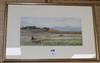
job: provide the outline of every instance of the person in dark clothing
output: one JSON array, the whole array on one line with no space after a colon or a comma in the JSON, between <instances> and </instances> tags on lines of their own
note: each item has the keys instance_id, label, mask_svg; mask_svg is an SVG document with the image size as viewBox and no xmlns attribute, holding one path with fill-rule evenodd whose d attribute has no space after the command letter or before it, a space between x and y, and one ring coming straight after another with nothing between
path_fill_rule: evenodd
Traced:
<instances>
[{"instance_id":1,"label":"person in dark clothing","mask_svg":"<svg viewBox=\"0 0 100 63\"><path fill-rule=\"evenodd\" d=\"M36 39L32 36L31 40L32 40Z\"/></svg>"}]
</instances>

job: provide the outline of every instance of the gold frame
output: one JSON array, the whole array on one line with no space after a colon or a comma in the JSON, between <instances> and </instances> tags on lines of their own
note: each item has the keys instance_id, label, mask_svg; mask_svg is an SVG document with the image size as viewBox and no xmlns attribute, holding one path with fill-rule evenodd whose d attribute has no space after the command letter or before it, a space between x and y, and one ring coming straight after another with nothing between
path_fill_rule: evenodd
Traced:
<instances>
[{"instance_id":1,"label":"gold frame","mask_svg":"<svg viewBox=\"0 0 100 63\"><path fill-rule=\"evenodd\" d=\"M82 62L91 61L89 62L99 61L100 60L100 56L99 58L100 54L99 47L100 46L97 38L96 24L96 20L95 11L94 5L90 4L85 4L77 3L79 4L75 3L66 3L68 4L64 3L35 3L37 4L31 3L26 3L22 4L22 3L11 2L7 2L5 8L5 15L4 24L4 28L3 32L4 30L3 37L3 53L5 53L1 56L3 56L3 61L6 62L10 62L8 61L15 62L27 62L25 61L30 62ZM93 21L95 36L95 44L96 54L96 58L88 59L8 59L4 58L6 57L6 43L7 29L7 17L8 9L8 5L57 5L58 7L58 5L62 6L60 5L65 6L91 6L92 7L93 15L93 20L95 21Z\"/></svg>"}]
</instances>

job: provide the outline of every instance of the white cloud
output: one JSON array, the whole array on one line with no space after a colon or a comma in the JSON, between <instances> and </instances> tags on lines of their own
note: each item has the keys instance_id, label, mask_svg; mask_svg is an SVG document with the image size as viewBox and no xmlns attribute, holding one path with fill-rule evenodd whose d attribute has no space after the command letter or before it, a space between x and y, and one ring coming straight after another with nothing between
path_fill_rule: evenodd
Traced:
<instances>
[{"instance_id":1,"label":"white cloud","mask_svg":"<svg viewBox=\"0 0 100 63\"><path fill-rule=\"evenodd\" d=\"M54 18L51 18L47 17L49 18L44 17L46 18L39 17L41 18L37 17L39 18L35 17L22 17L21 20L21 26L31 26L44 27L48 27L61 26L61 27L66 26L80 27L81 27L81 19L79 18L67 17L68 18L63 17L65 18L62 17L58 18L60 17L56 18L58 17Z\"/></svg>"}]
</instances>

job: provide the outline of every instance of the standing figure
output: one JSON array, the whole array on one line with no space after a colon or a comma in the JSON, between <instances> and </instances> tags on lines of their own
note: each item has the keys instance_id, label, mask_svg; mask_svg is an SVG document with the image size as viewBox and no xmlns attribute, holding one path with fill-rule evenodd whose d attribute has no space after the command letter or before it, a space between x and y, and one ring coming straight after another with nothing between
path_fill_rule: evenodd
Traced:
<instances>
[{"instance_id":1,"label":"standing figure","mask_svg":"<svg viewBox=\"0 0 100 63\"><path fill-rule=\"evenodd\" d=\"M36 39L32 36L31 39L32 40Z\"/></svg>"}]
</instances>

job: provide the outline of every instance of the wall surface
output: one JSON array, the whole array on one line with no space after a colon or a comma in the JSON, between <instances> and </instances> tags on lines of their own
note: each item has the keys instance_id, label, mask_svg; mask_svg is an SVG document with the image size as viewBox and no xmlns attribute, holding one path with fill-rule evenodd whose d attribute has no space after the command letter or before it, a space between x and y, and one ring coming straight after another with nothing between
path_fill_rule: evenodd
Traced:
<instances>
[{"instance_id":1,"label":"wall surface","mask_svg":"<svg viewBox=\"0 0 100 63\"><path fill-rule=\"evenodd\" d=\"M80 3L81 2L81 3L94 3L94 4L99 4L100 3L100 0L0 0L0 63L33 63L33 62L2 62L2 50L3 50L3 46L2 45L3 45L3 33L4 31L3 31L3 24L4 24L4 12L5 12L5 5L4 4L5 4L5 1L14 1L14 2L37 2L37 3L40 3L40 2L43 3L43 2L52 2L55 3L55 2L58 2L58 3L65 3L69 1L69 2L73 2L74 3L74 2L77 2ZM96 13L96 30L97 30L97 35L98 37L97 38L98 38L98 42L100 42L100 5L95 5L95 13ZM42 62L42 63L90 63L90 62ZM91 63L100 63L100 62L91 62ZM34 62L34 63L41 63L41 62ZM98 1L97 3L96 1ZM100 49L100 47L99 48ZM100 44L100 43L99 44Z\"/></svg>"}]
</instances>

